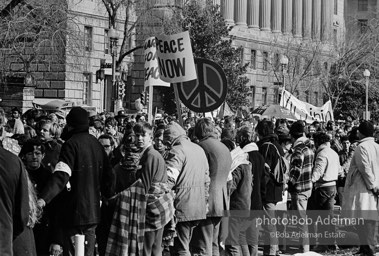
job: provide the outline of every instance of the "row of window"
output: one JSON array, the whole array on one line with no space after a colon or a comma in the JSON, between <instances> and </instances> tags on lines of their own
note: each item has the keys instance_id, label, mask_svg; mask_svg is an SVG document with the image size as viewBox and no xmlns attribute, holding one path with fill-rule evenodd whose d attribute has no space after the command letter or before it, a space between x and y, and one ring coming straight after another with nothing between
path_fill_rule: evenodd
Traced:
<instances>
[{"instance_id":1,"label":"row of window","mask_svg":"<svg viewBox=\"0 0 379 256\"><path fill-rule=\"evenodd\" d=\"M93 49L93 28L90 26L85 26L84 29L84 47L86 52L91 52ZM109 29L104 29L104 53L106 54L110 54L110 40L108 36ZM130 45L130 42L129 43Z\"/></svg>"},{"instance_id":2,"label":"row of window","mask_svg":"<svg viewBox=\"0 0 379 256\"><path fill-rule=\"evenodd\" d=\"M308 67L309 63L309 60L305 59L307 58L296 57L294 61L295 65L293 68L294 68L297 75L300 71L301 67L300 68L301 62L304 62L304 68L302 69L306 70L310 68ZM267 71L269 67L270 62L269 53L266 51L262 51L262 69L263 71ZM251 48L250 53L250 68L255 70L256 68L257 70L257 50ZM279 71L281 66L280 59L280 55L279 53L275 53L273 57L273 61L272 65L274 71ZM316 75L321 73L321 67L319 61L315 61L313 65L313 71ZM324 61L324 70L328 70L328 63Z\"/></svg>"},{"instance_id":3,"label":"row of window","mask_svg":"<svg viewBox=\"0 0 379 256\"><path fill-rule=\"evenodd\" d=\"M319 104L319 93L317 92L313 92L313 100L310 99L310 94L309 90L304 92L305 96L305 102L318 106ZM256 96L256 87L254 86L250 86L250 91L248 95L249 98L250 96L250 101L252 106L255 106ZM261 100L262 105L267 105L268 103L268 88L264 87L262 87ZM274 100L273 98L274 103L279 103L279 93L280 93L278 88L274 88ZM299 95L300 95L298 90L297 89L294 93L295 97L299 99Z\"/></svg>"}]
</instances>

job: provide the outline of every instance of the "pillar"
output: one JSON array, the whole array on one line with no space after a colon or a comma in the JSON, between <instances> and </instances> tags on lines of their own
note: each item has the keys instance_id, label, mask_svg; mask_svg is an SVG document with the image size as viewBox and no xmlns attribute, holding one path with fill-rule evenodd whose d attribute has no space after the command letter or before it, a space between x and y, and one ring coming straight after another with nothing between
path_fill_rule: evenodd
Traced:
<instances>
[{"instance_id":1,"label":"pillar","mask_svg":"<svg viewBox=\"0 0 379 256\"><path fill-rule=\"evenodd\" d=\"M248 0L247 6L248 10L247 17L247 23L249 28L259 29L259 15L260 7L259 9L260 3L259 5L260 0Z\"/></svg>"},{"instance_id":2,"label":"pillar","mask_svg":"<svg viewBox=\"0 0 379 256\"><path fill-rule=\"evenodd\" d=\"M282 30L283 34L287 35L291 33L292 29L292 16L293 1L291 0L283 0L282 7L283 5L282 24Z\"/></svg>"},{"instance_id":3,"label":"pillar","mask_svg":"<svg viewBox=\"0 0 379 256\"><path fill-rule=\"evenodd\" d=\"M312 0L304 0L303 3L303 37L306 38L311 38L312 24Z\"/></svg>"},{"instance_id":4,"label":"pillar","mask_svg":"<svg viewBox=\"0 0 379 256\"><path fill-rule=\"evenodd\" d=\"M234 25L234 0L222 0L222 5L221 3L222 9L221 7L223 18L224 16L225 22L229 25Z\"/></svg>"},{"instance_id":5,"label":"pillar","mask_svg":"<svg viewBox=\"0 0 379 256\"><path fill-rule=\"evenodd\" d=\"M330 39L332 23L333 3L333 1L327 0L322 0L321 13L321 39L322 41L326 41Z\"/></svg>"},{"instance_id":6,"label":"pillar","mask_svg":"<svg viewBox=\"0 0 379 256\"><path fill-rule=\"evenodd\" d=\"M263 31L270 31L271 27L270 20L271 22L271 0L261 0L260 5L260 29Z\"/></svg>"},{"instance_id":7,"label":"pillar","mask_svg":"<svg viewBox=\"0 0 379 256\"><path fill-rule=\"evenodd\" d=\"M279 33L281 32L282 14L282 0L272 0L272 32L275 33Z\"/></svg>"},{"instance_id":8,"label":"pillar","mask_svg":"<svg viewBox=\"0 0 379 256\"><path fill-rule=\"evenodd\" d=\"M312 39L315 40L320 40L321 19L321 0L313 0L312 15Z\"/></svg>"},{"instance_id":9,"label":"pillar","mask_svg":"<svg viewBox=\"0 0 379 256\"><path fill-rule=\"evenodd\" d=\"M247 26L247 0L235 0L235 24L238 26Z\"/></svg>"},{"instance_id":10,"label":"pillar","mask_svg":"<svg viewBox=\"0 0 379 256\"><path fill-rule=\"evenodd\" d=\"M293 35L298 38L302 37L302 4L303 0L293 0Z\"/></svg>"}]
</instances>

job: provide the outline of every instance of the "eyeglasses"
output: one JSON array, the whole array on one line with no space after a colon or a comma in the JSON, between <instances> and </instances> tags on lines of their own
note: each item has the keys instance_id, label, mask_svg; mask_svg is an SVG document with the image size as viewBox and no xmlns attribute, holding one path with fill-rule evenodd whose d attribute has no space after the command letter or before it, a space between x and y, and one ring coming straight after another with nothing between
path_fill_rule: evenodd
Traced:
<instances>
[{"instance_id":1,"label":"eyeglasses","mask_svg":"<svg viewBox=\"0 0 379 256\"><path fill-rule=\"evenodd\" d=\"M112 146L110 145L103 145L104 148L108 148Z\"/></svg>"}]
</instances>

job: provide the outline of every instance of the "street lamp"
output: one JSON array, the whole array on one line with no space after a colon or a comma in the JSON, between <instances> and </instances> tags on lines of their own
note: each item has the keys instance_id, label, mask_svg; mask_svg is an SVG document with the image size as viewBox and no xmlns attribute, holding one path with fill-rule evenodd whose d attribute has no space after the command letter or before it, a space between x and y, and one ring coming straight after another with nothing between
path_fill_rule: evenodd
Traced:
<instances>
[{"instance_id":1,"label":"street lamp","mask_svg":"<svg viewBox=\"0 0 379 256\"><path fill-rule=\"evenodd\" d=\"M115 78L116 72L116 61L118 42L119 36L117 31L116 31L113 26L108 32L108 36L110 41L110 48L112 59L112 86L114 91L115 99L119 98L118 97L118 88L115 86L116 82L116 76ZM117 105L117 101L115 101L115 106L118 106ZM116 111L116 107L115 107L114 111Z\"/></svg>"},{"instance_id":2,"label":"street lamp","mask_svg":"<svg viewBox=\"0 0 379 256\"><path fill-rule=\"evenodd\" d=\"M363 74L365 78L366 88L365 109L365 120L369 120L368 103L368 87L369 83L370 71L367 69L365 69L363 73Z\"/></svg>"},{"instance_id":3,"label":"street lamp","mask_svg":"<svg viewBox=\"0 0 379 256\"><path fill-rule=\"evenodd\" d=\"M282 64L282 68L283 82L283 90L285 90L285 71L289 62L289 60L287 56L286 55L282 55L280 61L281 66Z\"/></svg>"}]
</instances>

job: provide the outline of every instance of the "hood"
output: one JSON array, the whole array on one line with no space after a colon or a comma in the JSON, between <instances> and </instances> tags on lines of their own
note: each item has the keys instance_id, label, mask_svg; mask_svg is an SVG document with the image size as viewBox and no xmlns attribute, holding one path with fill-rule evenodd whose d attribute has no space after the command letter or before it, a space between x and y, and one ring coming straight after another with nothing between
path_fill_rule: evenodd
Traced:
<instances>
[{"instance_id":1,"label":"hood","mask_svg":"<svg viewBox=\"0 0 379 256\"><path fill-rule=\"evenodd\" d=\"M170 122L166 127L164 131L163 136L165 141L169 141L170 143L171 144L179 138L186 137L186 133L185 131L178 123L174 122Z\"/></svg>"},{"instance_id":2,"label":"hood","mask_svg":"<svg viewBox=\"0 0 379 256\"><path fill-rule=\"evenodd\" d=\"M252 142L248 144L243 147L242 150L247 153L253 151L257 151L259 150L257 144L253 142Z\"/></svg>"},{"instance_id":3,"label":"hood","mask_svg":"<svg viewBox=\"0 0 379 256\"><path fill-rule=\"evenodd\" d=\"M298 138L295 142L293 146L294 147L295 147L300 144L304 143L307 147L312 147L312 143L311 143L310 139L306 138L308 137L303 136L303 137Z\"/></svg>"}]
</instances>

